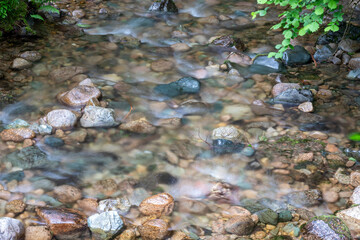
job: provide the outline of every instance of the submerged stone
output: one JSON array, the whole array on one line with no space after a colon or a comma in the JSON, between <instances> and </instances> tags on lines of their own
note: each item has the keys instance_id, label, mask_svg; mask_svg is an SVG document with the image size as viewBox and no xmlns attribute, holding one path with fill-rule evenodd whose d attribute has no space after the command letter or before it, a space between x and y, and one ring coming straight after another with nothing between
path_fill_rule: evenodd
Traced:
<instances>
[{"instance_id":1,"label":"submerged stone","mask_svg":"<svg viewBox=\"0 0 360 240\"><path fill-rule=\"evenodd\" d=\"M92 127L112 127L120 124L115 120L115 114L113 109L94 106L88 106L84 109L84 113L80 120L80 123L82 127L87 127L85 128Z\"/></svg>"},{"instance_id":2,"label":"submerged stone","mask_svg":"<svg viewBox=\"0 0 360 240\"><path fill-rule=\"evenodd\" d=\"M89 217L87 221L89 227L91 231L96 237L96 239L109 239L114 235L118 233L123 227L123 222L118 212L116 211L108 211L100 214L96 214Z\"/></svg>"},{"instance_id":3,"label":"submerged stone","mask_svg":"<svg viewBox=\"0 0 360 240\"><path fill-rule=\"evenodd\" d=\"M283 59L286 65L292 66L295 65L300 65L309 63L311 59L311 56L305 48L301 46L296 46L292 49L286 50L283 55Z\"/></svg>"},{"instance_id":4,"label":"submerged stone","mask_svg":"<svg viewBox=\"0 0 360 240\"><path fill-rule=\"evenodd\" d=\"M347 78L351 80L359 80L360 78L360 68L352 70L348 73Z\"/></svg>"},{"instance_id":5,"label":"submerged stone","mask_svg":"<svg viewBox=\"0 0 360 240\"><path fill-rule=\"evenodd\" d=\"M49 136L50 137L46 137L44 141L45 144L51 147L62 147L64 145L64 141L60 138Z\"/></svg>"},{"instance_id":6,"label":"submerged stone","mask_svg":"<svg viewBox=\"0 0 360 240\"><path fill-rule=\"evenodd\" d=\"M173 82L172 82L168 84L161 84L157 85L154 89L157 93L170 97L170 98L178 96L184 94L197 94L200 90L200 82L196 79L192 77L185 77Z\"/></svg>"},{"instance_id":7,"label":"submerged stone","mask_svg":"<svg viewBox=\"0 0 360 240\"><path fill-rule=\"evenodd\" d=\"M283 63L279 61L274 58L268 58L268 56L259 56L257 57L256 57L253 63L250 68L251 72L257 73L264 74L275 72L280 72L285 71L286 68L285 67Z\"/></svg>"},{"instance_id":8,"label":"submerged stone","mask_svg":"<svg viewBox=\"0 0 360 240\"><path fill-rule=\"evenodd\" d=\"M296 105L300 104L304 102L312 102L313 98L312 93L310 90L302 90L292 89L288 89L282 92L273 99L273 102L276 104L291 104Z\"/></svg>"},{"instance_id":9,"label":"submerged stone","mask_svg":"<svg viewBox=\"0 0 360 240\"><path fill-rule=\"evenodd\" d=\"M297 191L293 192L288 194L285 196L289 203L297 207L309 207L317 205L321 204L320 203L321 197L321 193L320 191L316 189L311 189L313 190Z\"/></svg>"},{"instance_id":10,"label":"submerged stone","mask_svg":"<svg viewBox=\"0 0 360 240\"><path fill-rule=\"evenodd\" d=\"M263 210L256 213L256 214L259 218L259 220L261 223L275 225L278 223L278 214L274 211L270 209L265 209Z\"/></svg>"},{"instance_id":11,"label":"submerged stone","mask_svg":"<svg viewBox=\"0 0 360 240\"><path fill-rule=\"evenodd\" d=\"M20 119L15 119L15 120L8 124L5 128L7 129L22 128L26 128L30 126L29 123L24 120Z\"/></svg>"},{"instance_id":12,"label":"submerged stone","mask_svg":"<svg viewBox=\"0 0 360 240\"><path fill-rule=\"evenodd\" d=\"M327 61L331 56L332 58L334 51L335 53L335 49L331 48L329 45L325 45L320 49L317 50L314 55L314 59L318 62L322 62Z\"/></svg>"},{"instance_id":13,"label":"submerged stone","mask_svg":"<svg viewBox=\"0 0 360 240\"><path fill-rule=\"evenodd\" d=\"M39 167L44 167L48 165L50 163L47 157L46 153L42 152L38 147L34 146L30 146L30 147L23 148L20 150L18 150L7 155L2 161L3 162L9 162L11 163L13 167L18 167L24 169L29 169Z\"/></svg>"},{"instance_id":14,"label":"submerged stone","mask_svg":"<svg viewBox=\"0 0 360 240\"><path fill-rule=\"evenodd\" d=\"M334 216L326 215L322 216L314 217L307 223L303 229L304 233L303 235L305 239L309 239L330 240L328 239L337 240L352 240L351 234L348 228L345 224L340 218Z\"/></svg>"},{"instance_id":15,"label":"submerged stone","mask_svg":"<svg viewBox=\"0 0 360 240\"><path fill-rule=\"evenodd\" d=\"M234 153L238 153L242 151L244 147L244 144L239 143L235 143L232 141L225 139L217 139L213 140L213 145L212 143L213 150L215 154L221 154Z\"/></svg>"},{"instance_id":16,"label":"submerged stone","mask_svg":"<svg viewBox=\"0 0 360 240\"><path fill-rule=\"evenodd\" d=\"M174 0L155 0L151 6L150 5L149 11L154 11L170 13L178 13L178 9L173 1Z\"/></svg>"},{"instance_id":17,"label":"submerged stone","mask_svg":"<svg viewBox=\"0 0 360 240\"><path fill-rule=\"evenodd\" d=\"M24 238L25 230L24 226L22 222L16 219L11 218L7 217L2 217L4 218L0 218L0 239L3 240L19 240Z\"/></svg>"}]
</instances>

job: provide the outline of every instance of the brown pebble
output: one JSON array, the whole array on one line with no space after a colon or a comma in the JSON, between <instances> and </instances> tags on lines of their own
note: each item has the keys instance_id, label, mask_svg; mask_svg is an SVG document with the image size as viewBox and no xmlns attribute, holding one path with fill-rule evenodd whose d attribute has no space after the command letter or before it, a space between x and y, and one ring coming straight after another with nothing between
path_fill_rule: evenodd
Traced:
<instances>
[{"instance_id":1,"label":"brown pebble","mask_svg":"<svg viewBox=\"0 0 360 240\"><path fill-rule=\"evenodd\" d=\"M360 172L356 171L355 171L351 173L350 176L350 184L355 187L360 186Z\"/></svg>"},{"instance_id":2,"label":"brown pebble","mask_svg":"<svg viewBox=\"0 0 360 240\"><path fill-rule=\"evenodd\" d=\"M21 200L13 200L7 203L5 208L7 212L11 212L17 214L23 212L25 210L26 204Z\"/></svg>"},{"instance_id":3,"label":"brown pebble","mask_svg":"<svg viewBox=\"0 0 360 240\"><path fill-rule=\"evenodd\" d=\"M329 203L334 203L338 201L339 199L339 194L337 192L330 190L328 191L323 192L323 196L322 194L324 200Z\"/></svg>"},{"instance_id":4,"label":"brown pebble","mask_svg":"<svg viewBox=\"0 0 360 240\"><path fill-rule=\"evenodd\" d=\"M30 129L26 128L15 128L13 129L6 129L1 132L0 136L3 141L24 142L23 141L26 139L31 139L35 137L36 136L34 132Z\"/></svg>"},{"instance_id":5,"label":"brown pebble","mask_svg":"<svg viewBox=\"0 0 360 240\"><path fill-rule=\"evenodd\" d=\"M145 240L156 240L165 239L165 237L169 234L168 227L168 223L165 221L161 219L153 219L144 223L142 226L138 227L141 237Z\"/></svg>"},{"instance_id":6,"label":"brown pebble","mask_svg":"<svg viewBox=\"0 0 360 240\"><path fill-rule=\"evenodd\" d=\"M87 215L91 215L97 213L97 211L98 203L96 199L88 198L84 198L86 199L78 200L77 203L80 209L84 210Z\"/></svg>"},{"instance_id":7,"label":"brown pebble","mask_svg":"<svg viewBox=\"0 0 360 240\"><path fill-rule=\"evenodd\" d=\"M52 239L52 235L50 232L49 228L46 226L28 226L26 229L25 236L25 240L50 240Z\"/></svg>"},{"instance_id":8,"label":"brown pebble","mask_svg":"<svg viewBox=\"0 0 360 240\"><path fill-rule=\"evenodd\" d=\"M76 201L82 198L82 194L81 192L78 188L68 185L63 185L55 187L54 192L55 196L60 202L65 203L71 203Z\"/></svg>"},{"instance_id":9,"label":"brown pebble","mask_svg":"<svg viewBox=\"0 0 360 240\"><path fill-rule=\"evenodd\" d=\"M236 216L231 218L226 222L225 227L225 228L228 233L235 234L240 236L244 235L248 235L251 234L255 226L255 224L251 218L247 216Z\"/></svg>"},{"instance_id":10,"label":"brown pebble","mask_svg":"<svg viewBox=\"0 0 360 240\"><path fill-rule=\"evenodd\" d=\"M350 167L354 166L356 162L354 161L349 160L349 161L346 162L346 167L350 168Z\"/></svg>"},{"instance_id":11,"label":"brown pebble","mask_svg":"<svg viewBox=\"0 0 360 240\"><path fill-rule=\"evenodd\" d=\"M161 59L153 62L152 62L150 67L151 69L152 70L156 72L163 72L168 71L174 68L174 63L170 61L162 59Z\"/></svg>"},{"instance_id":12,"label":"brown pebble","mask_svg":"<svg viewBox=\"0 0 360 240\"><path fill-rule=\"evenodd\" d=\"M172 196L170 194L166 193L161 193L156 195L147 198L143 200L139 206L139 209L142 214L147 215L155 215L159 217L159 216L164 215L169 215L172 213L174 206L174 200Z\"/></svg>"}]
</instances>

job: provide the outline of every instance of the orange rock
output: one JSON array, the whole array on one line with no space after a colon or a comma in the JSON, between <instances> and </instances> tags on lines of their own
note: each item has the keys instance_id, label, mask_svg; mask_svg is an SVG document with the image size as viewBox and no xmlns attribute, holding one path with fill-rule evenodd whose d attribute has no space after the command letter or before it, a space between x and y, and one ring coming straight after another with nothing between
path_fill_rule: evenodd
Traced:
<instances>
[{"instance_id":1,"label":"orange rock","mask_svg":"<svg viewBox=\"0 0 360 240\"><path fill-rule=\"evenodd\" d=\"M162 193L149 197L142 201L139 207L140 212L145 215L155 215L159 217L162 215L169 215L172 213L174 206L174 200L172 196L170 194L166 193Z\"/></svg>"},{"instance_id":2,"label":"orange rock","mask_svg":"<svg viewBox=\"0 0 360 240\"><path fill-rule=\"evenodd\" d=\"M35 137L36 136L34 132L30 129L26 128L16 128L12 129L6 129L2 131L0 135L2 140L5 141L22 142L26 139L31 139Z\"/></svg>"},{"instance_id":3,"label":"orange rock","mask_svg":"<svg viewBox=\"0 0 360 240\"><path fill-rule=\"evenodd\" d=\"M146 222L141 226L138 229L142 238L146 240L158 240L163 239L169 234L168 227L168 223L161 219L154 219Z\"/></svg>"},{"instance_id":4,"label":"orange rock","mask_svg":"<svg viewBox=\"0 0 360 240\"><path fill-rule=\"evenodd\" d=\"M333 144L327 144L325 150L329 152L334 153L339 152L339 149Z\"/></svg>"}]
</instances>

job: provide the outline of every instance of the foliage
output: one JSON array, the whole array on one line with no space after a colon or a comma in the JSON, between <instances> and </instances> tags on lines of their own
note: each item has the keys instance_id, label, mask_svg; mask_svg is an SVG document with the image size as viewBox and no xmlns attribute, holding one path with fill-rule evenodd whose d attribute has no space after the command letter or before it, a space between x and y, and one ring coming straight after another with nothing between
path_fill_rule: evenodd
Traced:
<instances>
[{"instance_id":1,"label":"foliage","mask_svg":"<svg viewBox=\"0 0 360 240\"><path fill-rule=\"evenodd\" d=\"M303 36L307 34L317 32L324 23L324 18L327 16L331 16L331 20L327 24L324 30L325 32L332 31L334 32L339 30L338 24L343 20L343 14L342 10L343 6L339 4L339 0L257 0L258 4L278 5L286 8L279 16L281 20L279 23L271 27L271 29L280 29L281 27L284 38L281 44L276 45L277 52L272 52L267 56L272 57L281 58L286 50L294 47L290 44L290 40L295 38L298 36ZM259 10L252 13L253 19L258 15L265 16L269 7L268 7L263 10Z\"/></svg>"},{"instance_id":2,"label":"foliage","mask_svg":"<svg viewBox=\"0 0 360 240\"><path fill-rule=\"evenodd\" d=\"M0 33L5 30L5 32L13 30L15 26L25 25L29 30L29 26L27 21L27 17L31 17L35 19L44 20L39 14L32 14L39 10L50 12L54 12L59 13L59 10L49 5L44 5L54 1L52 0L0 0Z\"/></svg>"},{"instance_id":3,"label":"foliage","mask_svg":"<svg viewBox=\"0 0 360 240\"><path fill-rule=\"evenodd\" d=\"M360 132L354 132L356 133L351 133L348 137L349 139L353 141L357 141L360 142Z\"/></svg>"}]
</instances>

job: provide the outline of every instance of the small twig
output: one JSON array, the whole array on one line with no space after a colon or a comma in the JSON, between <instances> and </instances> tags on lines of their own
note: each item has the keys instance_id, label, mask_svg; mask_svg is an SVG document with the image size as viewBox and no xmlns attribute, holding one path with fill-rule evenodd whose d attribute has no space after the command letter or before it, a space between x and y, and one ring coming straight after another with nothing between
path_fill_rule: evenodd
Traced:
<instances>
[{"instance_id":1,"label":"small twig","mask_svg":"<svg viewBox=\"0 0 360 240\"><path fill-rule=\"evenodd\" d=\"M212 147L210 143L207 142L208 136L207 136L205 140L200 136L200 129L198 132L198 136L200 140L207 144L210 148Z\"/></svg>"},{"instance_id":2,"label":"small twig","mask_svg":"<svg viewBox=\"0 0 360 240\"><path fill-rule=\"evenodd\" d=\"M317 62L314 57L313 54L310 54L313 61L315 65L315 68L317 68Z\"/></svg>"},{"instance_id":3,"label":"small twig","mask_svg":"<svg viewBox=\"0 0 360 240\"><path fill-rule=\"evenodd\" d=\"M129 116L133 109L133 107L130 103L130 109L128 113L127 113L123 119L124 120Z\"/></svg>"}]
</instances>

